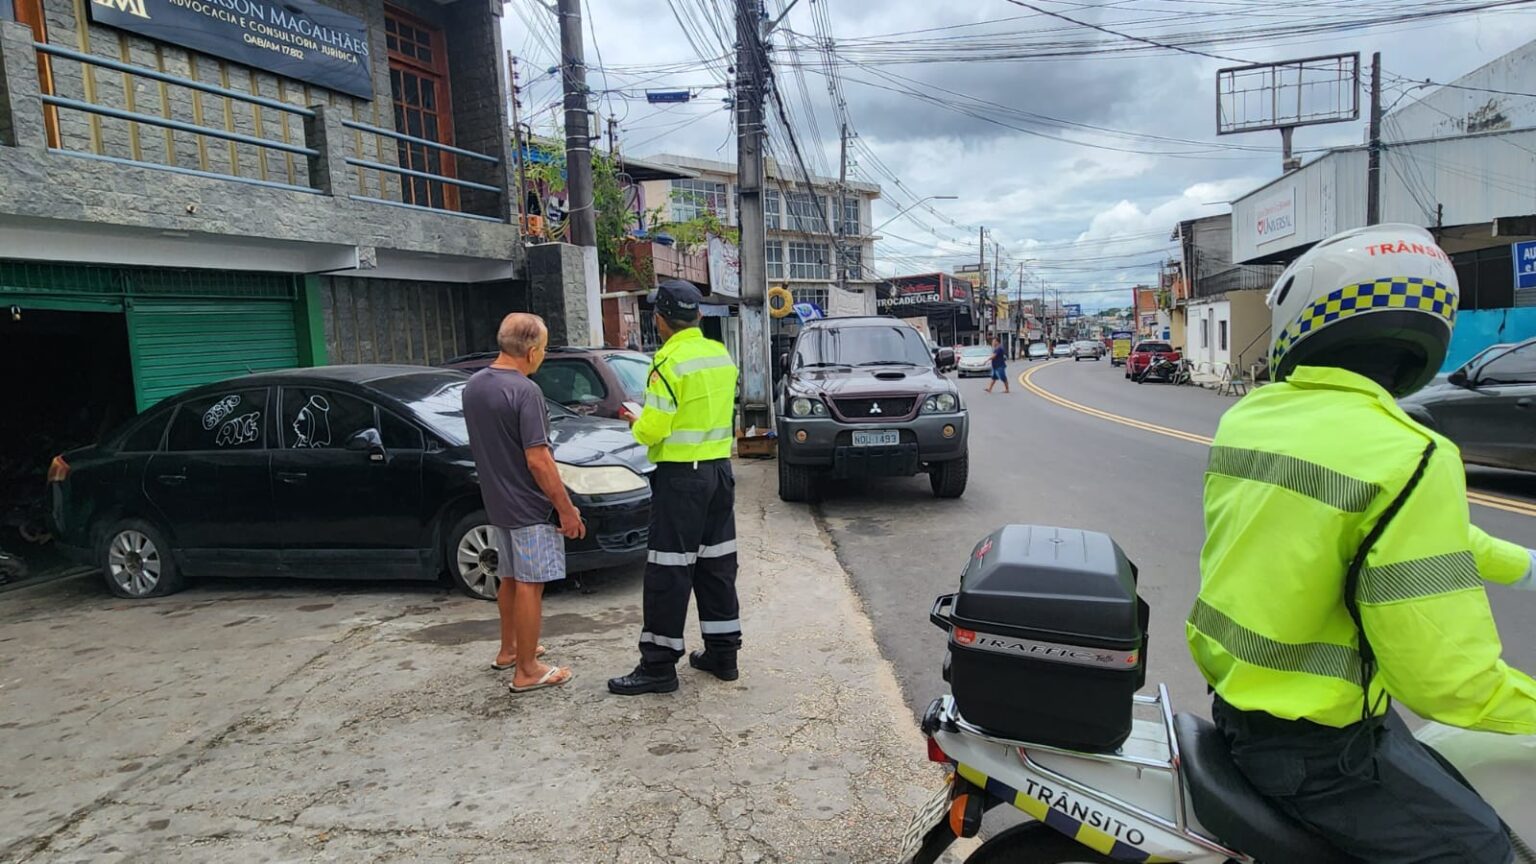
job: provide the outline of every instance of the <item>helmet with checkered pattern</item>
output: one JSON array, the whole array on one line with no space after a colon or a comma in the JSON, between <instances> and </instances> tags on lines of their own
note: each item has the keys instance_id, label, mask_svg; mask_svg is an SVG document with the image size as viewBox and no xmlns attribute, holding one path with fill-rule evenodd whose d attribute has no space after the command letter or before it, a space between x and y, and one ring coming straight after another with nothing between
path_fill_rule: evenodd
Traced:
<instances>
[{"instance_id":1,"label":"helmet with checkered pattern","mask_svg":"<svg viewBox=\"0 0 1536 864\"><path fill-rule=\"evenodd\" d=\"M1343 232L1315 245L1286 269L1266 298L1272 314L1270 372L1274 381L1283 381L1298 365L1335 366L1366 374L1400 397L1427 385L1445 361L1459 295L1458 282L1451 260L1424 228L1407 224L1383 224Z\"/></svg>"}]
</instances>

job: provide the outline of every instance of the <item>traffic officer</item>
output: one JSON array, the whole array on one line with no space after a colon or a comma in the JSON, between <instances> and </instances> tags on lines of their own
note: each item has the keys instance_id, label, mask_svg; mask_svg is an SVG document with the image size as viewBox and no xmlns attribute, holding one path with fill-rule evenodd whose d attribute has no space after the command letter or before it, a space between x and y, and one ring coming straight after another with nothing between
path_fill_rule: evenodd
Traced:
<instances>
[{"instance_id":1,"label":"traffic officer","mask_svg":"<svg viewBox=\"0 0 1536 864\"><path fill-rule=\"evenodd\" d=\"M610 692L623 695L677 690L676 663L685 650L684 629L690 592L697 597L704 651L690 654L689 664L727 681L738 678L737 655L741 639L736 589L737 557L734 511L734 479L730 462L737 370L723 344L705 337L699 328L702 296L691 283L673 279L660 285L654 298L656 327L664 342L651 364L644 408L632 427L635 439L647 447L650 460L657 466L651 478L652 495L647 564L644 578L643 627L639 644L641 662L632 673L608 681Z\"/></svg>"},{"instance_id":2,"label":"traffic officer","mask_svg":"<svg viewBox=\"0 0 1536 864\"><path fill-rule=\"evenodd\" d=\"M1213 716L1243 774L1272 804L1354 858L1365 862L1507 864L1514 852L1495 812L1409 734L1389 705L1394 697L1420 716L1450 725L1509 734L1536 734L1536 680L1506 665L1482 580L1530 588L1536 553L1488 536L1469 523L1464 470L1456 445L1408 417L1395 401L1428 383L1445 360L1458 299L1457 277L1448 257L1422 227L1388 224L1350 231L1319 243L1285 270L1272 292L1271 384L1247 396L1224 415L1211 449L1204 490L1206 540L1201 557L1201 588L1186 629L1193 656L1215 694ZM1244 850L1263 860L1288 856L1256 848Z\"/></svg>"}]
</instances>

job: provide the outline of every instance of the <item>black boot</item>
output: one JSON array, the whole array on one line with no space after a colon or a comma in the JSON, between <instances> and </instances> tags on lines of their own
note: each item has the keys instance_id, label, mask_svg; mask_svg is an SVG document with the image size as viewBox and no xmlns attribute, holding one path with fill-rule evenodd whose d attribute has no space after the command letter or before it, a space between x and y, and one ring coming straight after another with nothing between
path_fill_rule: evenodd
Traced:
<instances>
[{"instance_id":1,"label":"black boot","mask_svg":"<svg viewBox=\"0 0 1536 864\"><path fill-rule=\"evenodd\" d=\"M679 687L675 668L671 666L652 666L642 663L636 667L634 671L627 675L610 679L608 685L609 692L620 695L636 695L646 693L664 693L676 691Z\"/></svg>"},{"instance_id":2,"label":"black boot","mask_svg":"<svg viewBox=\"0 0 1536 864\"><path fill-rule=\"evenodd\" d=\"M689 654L689 665L696 669L708 672L723 681L735 681L739 676L736 651L716 650L707 649L702 651L695 651Z\"/></svg>"}]
</instances>

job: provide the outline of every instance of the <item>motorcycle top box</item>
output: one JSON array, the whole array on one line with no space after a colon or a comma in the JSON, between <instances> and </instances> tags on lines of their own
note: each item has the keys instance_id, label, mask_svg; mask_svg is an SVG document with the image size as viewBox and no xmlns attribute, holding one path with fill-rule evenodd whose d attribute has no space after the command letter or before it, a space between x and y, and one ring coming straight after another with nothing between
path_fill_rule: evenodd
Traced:
<instances>
[{"instance_id":1,"label":"motorcycle top box","mask_svg":"<svg viewBox=\"0 0 1536 864\"><path fill-rule=\"evenodd\" d=\"M960 715L998 737L1076 750L1114 752L1131 733L1134 695L1145 682L1145 652L1149 607L1136 595L1136 568L1107 534L1083 530L1010 524L988 535L976 546L961 579L960 591L937 598L930 619L949 633L947 675Z\"/></svg>"}]
</instances>

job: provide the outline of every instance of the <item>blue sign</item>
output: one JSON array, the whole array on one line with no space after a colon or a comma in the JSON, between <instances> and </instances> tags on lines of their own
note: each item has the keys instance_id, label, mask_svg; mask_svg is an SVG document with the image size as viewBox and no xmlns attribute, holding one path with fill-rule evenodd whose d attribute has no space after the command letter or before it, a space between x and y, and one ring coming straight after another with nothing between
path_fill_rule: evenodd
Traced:
<instances>
[{"instance_id":1,"label":"blue sign","mask_svg":"<svg viewBox=\"0 0 1536 864\"><path fill-rule=\"evenodd\" d=\"M1515 286L1516 290L1525 289L1536 289L1536 241L1528 241L1511 244L1515 275Z\"/></svg>"},{"instance_id":2,"label":"blue sign","mask_svg":"<svg viewBox=\"0 0 1536 864\"><path fill-rule=\"evenodd\" d=\"M691 91L646 91L647 102L651 104L674 103L685 103L691 100Z\"/></svg>"}]
</instances>

